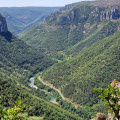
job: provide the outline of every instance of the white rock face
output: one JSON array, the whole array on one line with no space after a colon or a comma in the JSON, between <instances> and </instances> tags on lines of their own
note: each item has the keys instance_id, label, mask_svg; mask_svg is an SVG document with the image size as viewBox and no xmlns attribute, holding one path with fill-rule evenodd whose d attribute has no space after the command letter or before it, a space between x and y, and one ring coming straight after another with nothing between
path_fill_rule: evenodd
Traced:
<instances>
[{"instance_id":1,"label":"white rock face","mask_svg":"<svg viewBox=\"0 0 120 120\"><path fill-rule=\"evenodd\" d=\"M7 32L8 30L6 20L0 13L0 33Z\"/></svg>"}]
</instances>

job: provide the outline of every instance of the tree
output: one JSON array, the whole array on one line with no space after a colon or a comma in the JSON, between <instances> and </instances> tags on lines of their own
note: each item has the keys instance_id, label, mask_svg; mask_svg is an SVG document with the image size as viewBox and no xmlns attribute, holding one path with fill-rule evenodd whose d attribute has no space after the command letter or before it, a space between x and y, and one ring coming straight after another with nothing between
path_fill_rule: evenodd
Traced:
<instances>
[{"instance_id":1,"label":"tree","mask_svg":"<svg viewBox=\"0 0 120 120\"><path fill-rule=\"evenodd\" d=\"M7 120L19 120L20 118L19 119L18 114L24 111L25 105L22 105L22 101L20 100L18 101L16 101L16 105L12 108L9 108L6 110L7 109L1 106L0 107L0 119Z\"/></svg>"},{"instance_id":2,"label":"tree","mask_svg":"<svg viewBox=\"0 0 120 120\"><path fill-rule=\"evenodd\" d=\"M108 110L110 113L114 113L115 114L115 118L118 118L116 119L120 120L120 114L119 116L120 107L120 103L119 105L120 99L120 91L118 87L116 87L116 88L110 85L109 84L108 88L104 89L100 88L98 89L94 88L94 92L98 93L100 98L104 99L107 106Z\"/></svg>"},{"instance_id":3,"label":"tree","mask_svg":"<svg viewBox=\"0 0 120 120\"><path fill-rule=\"evenodd\" d=\"M4 107L0 106L0 120L3 118L5 120L5 116L7 116L7 114Z\"/></svg>"}]
</instances>

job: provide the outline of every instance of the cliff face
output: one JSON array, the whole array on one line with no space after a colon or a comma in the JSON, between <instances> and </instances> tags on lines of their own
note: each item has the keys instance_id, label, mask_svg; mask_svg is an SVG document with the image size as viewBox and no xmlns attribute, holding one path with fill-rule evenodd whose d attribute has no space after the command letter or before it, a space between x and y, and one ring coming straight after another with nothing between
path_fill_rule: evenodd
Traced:
<instances>
[{"instance_id":1,"label":"cliff face","mask_svg":"<svg viewBox=\"0 0 120 120\"><path fill-rule=\"evenodd\" d=\"M120 18L120 4L119 4L116 6L110 6L104 7L92 5L90 1L89 5L88 3L84 3L84 4L80 2L75 4L69 5L66 6L59 11L57 11L53 13L44 20L44 23L27 33L26 35L22 36L22 39L28 42L29 40L29 44L34 45L39 48L44 48L49 51L51 52L55 52L65 50L67 51L68 49L79 42L80 42L84 39L89 36L96 31L97 36L101 35L100 36L102 37L98 37L94 36L94 38L91 38L90 43L91 44L92 44L98 40L100 40L118 31L120 31L120 22L118 22ZM86 38L87 42L81 44L81 47L77 45L77 48L75 45L75 49L71 52L71 48L67 53L67 54L71 54L76 48L77 53L82 50L85 45L89 45L88 42L88 40ZM38 38L35 40L33 35L32 39L28 37L29 35L30 34L35 34ZM95 38L99 38L96 40L92 40Z\"/></svg>"},{"instance_id":2,"label":"cliff face","mask_svg":"<svg viewBox=\"0 0 120 120\"><path fill-rule=\"evenodd\" d=\"M62 10L58 12L52 13L51 16L47 17L45 20L46 23L58 23L59 25L64 23L64 25L74 23L77 25L79 24L77 23L89 22L87 23L91 22L89 23L93 22L92 23L100 22L104 20L116 20L120 19L120 4L117 6L111 6L103 7L91 5L92 6L86 6L82 7L84 6L78 8L74 8L70 10L66 11Z\"/></svg>"},{"instance_id":3,"label":"cliff face","mask_svg":"<svg viewBox=\"0 0 120 120\"><path fill-rule=\"evenodd\" d=\"M78 23L85 22L85 21L89 22L90 20L94 22L95 23L97 21L102 22L100 21L107 20L116 20L120 19L120 0L95 0L97 1L93 1L89 3L89 2L87 3L83 2L82 4L82 2L75 4L68 5L63 8L59 11L52 13L51 16L47 17L45 20L45 22L50 23L54 21L56 23L65 23L63 24L70 23L74 23L72 22Z\"/></svg>"},{"instance_id":4,"label":"cliff face","mask_svg":"<svg viewBox=\"0 0 120 120\"><path fill-rule=\"evenodd\" d=\"M104 19L109 20L116 20L120 18L120 0L98 0L96 1L90 5L94 6L98 8L101 8L105 10L103 11L101 11L100 14L100 20L106 20Z\"/></svg>"},{"instance_id":5,"label":"cliff face","mask_svg":"<svg viewBox=\"0 0 120 120\"><path fill-rule=\"evenodd\" d=\"M6 20L0 13L0 33L7 32L8 30Z\"/></svg>"},{"instance_id":6,"label":"cliff face","mask_svg":"<svg viewBox=\"0 0 120 120\"><path fill-rule=\"evenodd\" d=\"M100 15L100 19L101 21L105 19L108 20L116 20L120 19L120 6L114 6L110 7L110 6L104 11L102 11Z\"/></svg>"}]
</instances>

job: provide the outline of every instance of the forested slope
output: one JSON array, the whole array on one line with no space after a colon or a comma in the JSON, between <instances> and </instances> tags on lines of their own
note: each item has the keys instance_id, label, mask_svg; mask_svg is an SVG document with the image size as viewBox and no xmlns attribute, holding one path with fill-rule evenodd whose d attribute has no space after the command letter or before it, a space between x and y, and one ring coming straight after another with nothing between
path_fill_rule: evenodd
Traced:
<instances>
[{"instance_id":1,"label":"forested slope","mask_svg":"<svg viewBox=\"0 0 120 120\"><path fill-rule=\"evenodd\" d=\"M23 34L19 37L31 45L37 48L41 49L45 52L51 55L52 54L53 55L60 52L68 56L74 56L76 55L84 49L85 49L90 46L94 43L110 35L111 35L120 30L120 23L119 21L120 17L120 13L119 15L120 8L119 4L114 5L109 7L107 7L96 5L98 1L95 2L93 1L89 2L81 2L74 4L68 5L58 11L54 12L49 16L47 17L43 23L32 29L24 34Z\"/></svg>"},{"instance_id":2,"label":"forested slope","mask_svg":"<svg viewBox=\"0 0 120 120\"><path fill-rule=\"evenodd\" d=\"M110 84L111 82L114 78L119 79L120 75L120 70L119 66L120 62L120 45L119 47L120 39L120 32L118 32L113 35L102 40L98 42L97 42L87 49L83 51L75 57L70 60L54 65L44 72L42 77L43 77L44 80L49 82L56 86L56 87L60 89L65 96L82 105L89 104L94 104L98 102L98 99L96 99L96 95L93 92L93 88L96 87L103 87L103 88Z\"/></svg>"},{"instance_id":3,"label":"forested slope","mask_svg":"<svg viewBox=\"0 0 120 120\"><path fill-rule=\"evenodd\" d=\"M119 21L115 22L110 21L108 22L103 26L102 27L100 30L99 28L94 31L94 32L90 34L81 41L74 45L70 48L65 51L64 51L66 55L70 55L75 56L83 50L87 48L93 44L94 43L107 37L113 34L118 31L120 30L118 29L120 25L120 22Z\"/></svg>"},{"instance_id":4,"label":"forested slope","mask_svg":"<svg viewBox=\"0 0 120 120\"><path fill-rule=\"evenodd\" d=\"M37 50L29 46L25 43L22 41L18 39L9 32L4 32L0 34L0 53L0 63L1 67L0 70L1 70L0 74L5 77L5 76L9 78L20 77L21 81L21 82L25 82L24 79L29 79L29 77L35 73L36 73L43 70L48 67L55 63L54 62L54 61L49 58L45 55L39 50Z\"/></svg>"},{"instance_id":5,"label":"forested slope","mask_svg":"<svg viewBox=\"0 0 120 120\"><path fill-rule=\"evenodd\" d=\"M0 15L1 21L0 26L4 26L4 28L0 29L0 102L0 106L4 106L7 110L7 107L12 107L15 105L15 101L21 99L26 106L25 112L30 116L36 116L41 117L45 120L54 120L58 119L67 120L76 120L80 119L81 120L83 118L80 118L76 115L69 112L61 108L60 106L54 105L51 103L46 101L50 101L44 90L36 89L38 90L33 89L28 86L30 77L34 75L36 73L44 70L48 67L54 64L55 62L48 57L39 50L37 50L34 48L28 45L24 42L19 39L18 39L7 30L6 23L5 19L1 16Z\"/></svg>"},{"instance_id":6,"label":"forested slope","mask_svg":"<svg viewBox=\"0 0 120 120\"><path fill-rule=\"evenodd\" d=\"M0 91L1 101L1 105L3 105L5 107L13 107L15 105L15 101L21 99L26 106L26 108L25 112L27 112L29 116L36 116L43 117L43 120L58 120L56 119L61 120L59 119L66 120L83 120L83 119L74 114L74 115L67 111L49 102L47 102L42 99L31 94L30 93L31 90L26 89L28 90L22 88L18 85L13 84L11 81L3 80L5 79L0 78Z\"/></svg>"},{"instance_id":7,"label":"forested slope","mask_svg":"<svg viewBox=\"0 0 120 120\"><path fill-rule=\"evenodd\" d=\"M5 32L7 33L1 33L0 36L0 45L1 43L0 49L1 53L0 54L5 57L8 61L12 62L14 65L18 65L20 67L26 69L24 70L29 70L33 72L34 72L38 73L37 72L42 70L47 67L53 64L54 62L39 50L37 50L34 48L30 46L29 46L25 43L19 39L18 39L9 32Z\"/></svg>"},{"instance_id":8,"label":"forested slope","mask_svg":"<svg viewBox=\"0 0 120 120\"><path fill-rule=\"evenodd\" d=\"M9 32L4 32L6 33L1 33L0 40L1 47L0 48L1 53L0 54L0 77L1 75L0 82L0 87L1 105L3 105L5 107L12 107L15 103L15 101L20 99L26 104L26 108L29 116L40 116L47 120L56 119L74 120L83 119L81 118L80 118L76 115L72 115L72 114L57 106L56 106L49 102L47 102L39 98L40 97L43 97L41 98L45 99L44 94L46 94L38 90L36 92L29 88L24 85L28 85L29 80L28 82L30 76L35 72L32 71L36 71L37 73L36 69L40 70L39 71L43 70L47 67L53 64L54 62L44 55L40 51L36 51L35 49L30 47L22 41L17 39ZM35 95L33 95L29 93L33 93ZM35 62L34 61L34 60L38 62L37 63ZM40 96L39 97L35 97L38 96Z\"/></svg>"},{"instance_id":9,"label":"forested slope","mask_svg":"<svg viewBox=\"0 0 120 120\"><path fill-rule=\"evenodd\" d=\"M75 115L70 114L62 109L55 106L37 97L41 97L46 100L44 87L42 85L42 92L38 90L34 90L27 86L28 84L28 80L34 73L41 72L40 77L52 84L57 88L63 93L65 97L70 98L74 102L79 104L83 106L78 112L76 108L74 113L77 113L87 119L91 118L92 114L98 111L105 107L104 106L94 105L99 102L97 95L93 91L93 87L102 87L104 88L111 83L112 79L119 79L120 75L120 31L120 6L118 5L106 7L95 4L81 2L75 4L69 5L59 11L53 13L45 19L44 23L32 29L20 37L31 45L37 48L37 51L35 48L31 47L19 39L17 39L9 32L5 32L1 33L0 38L0 45L1 43L0 52L0 74L2 79L0 81L2 86L0 86L2 91L1 93L2 99L2 103L5 107L9 106L11 101L15 101L19 98L29 105L26 106L31 108L28 111L29 115L42 115L46 119L65 119L78 120L79 118ZM51 59L46 56L43 52L50 55L57 55L59 54L72 59L65 59L67 60L57 64ZM70 109L65 106L63 107L66 109ZM91 105L93 107L90 109Z\"/></svg>"}]
</instances>

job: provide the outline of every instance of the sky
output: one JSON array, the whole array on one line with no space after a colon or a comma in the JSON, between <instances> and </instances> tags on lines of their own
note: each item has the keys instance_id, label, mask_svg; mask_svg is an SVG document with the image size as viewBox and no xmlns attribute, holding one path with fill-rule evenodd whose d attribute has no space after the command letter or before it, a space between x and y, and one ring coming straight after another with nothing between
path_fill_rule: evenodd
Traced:
<instances>
[{"instance_id":1,"label":"sky","mask_svg":"<svg viewBox=\"0 0 120 120\"><path fill-rule=\"evenodd\" d=\"M58 6L66 6L64 5L69 4L82 1L91 1L89 0L0 0L0 7L15 7L30 6L51 6L49 7Z\"/></svg>"}]
</instances>

